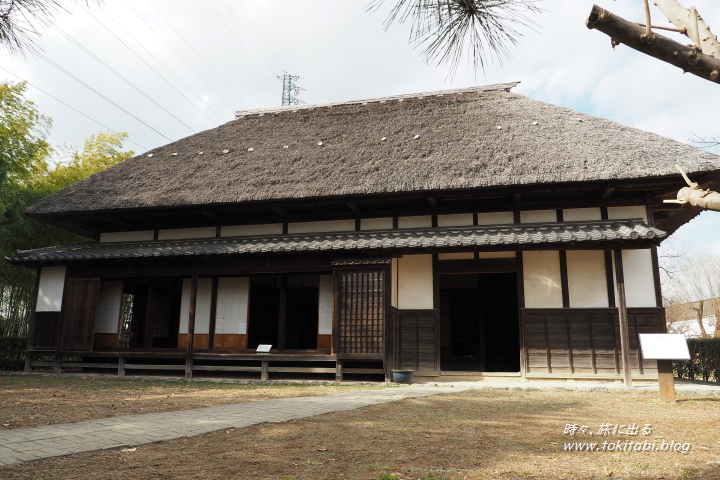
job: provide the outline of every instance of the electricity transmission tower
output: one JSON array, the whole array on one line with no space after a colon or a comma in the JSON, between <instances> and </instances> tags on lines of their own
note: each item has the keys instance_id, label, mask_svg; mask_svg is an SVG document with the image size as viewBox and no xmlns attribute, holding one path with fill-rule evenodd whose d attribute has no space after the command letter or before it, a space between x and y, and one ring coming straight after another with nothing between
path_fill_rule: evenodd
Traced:
<instances>
[{"instance_id":1,"label":"electricity transmission tower","mask_svg":"<svg viewBox=\"0 0 720 480\"><path fill-rule=\"evenodd\" d=\"M305 90L298 86L296 82L301 77L292 75L285 72L282 77L278 76L279 80L281 78L283 83L282 98L282 106L291 105L296 105L304 102L298 98L299 92Z\"/></svg>"}]
</instances>

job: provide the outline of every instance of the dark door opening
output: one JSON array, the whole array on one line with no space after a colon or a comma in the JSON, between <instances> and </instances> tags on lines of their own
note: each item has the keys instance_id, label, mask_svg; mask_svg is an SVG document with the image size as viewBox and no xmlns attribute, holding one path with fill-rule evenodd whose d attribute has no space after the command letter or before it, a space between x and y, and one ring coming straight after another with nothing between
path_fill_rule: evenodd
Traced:
<instances>
[{"instance_id":1,"label":"dark door opening","mask_svg":"<svg viewBox=\"0 0 720 480\"><path fill-rule=\"evenodd\" d=\"M261 344L268 344L279 350L298 349L317 349L319 301L319 275L305 274L290 274L288 275L262 275L250 277L250 288L248 326L248 348L255 349Z\"/></svg>"},{"instance_id":2,"label":"dark door opening","mask_svg":"<svg viewBox=\"0 0 720 480\"><path fill-rule=\"evenodd\" d=\"M319 275L293 275L287 277L286 302L285 334L284 349L317 349L319 298Z\"/></svg>"},{"instance_id":3,"label":"dark door opening","mask_svg":"<svg viewBox=\"0 0 720 480\"><path fill-rule=\"evenodd\" d=\"M280 276L251 276L250 285L248 323L248 348L255 349L261 344L273 345L273 348L277 348L279 327L281 289Z\"/></svg>"},{"instance_id":4,"label":"dark door opening","mask_svg":"<svg viewBox=\"0 0 720 480\"><path fill-rule=\"evenodd\" d=\"M128 279L124 283L121 308L122 312L121 330L119 337L119 348L176 348L179 326L182 280L175 278L158 278L156 279Z\"/></svg>"},{"instance_id":5,"label":"dark door opening","mask_svg":"<svg viewBox=\"0 0 720 480\"><path fill-rule=\"evenodd\" d=\"M520 372L520 359L517 282L515 273L481 273L479 274L456 274L440 275L441 369L447 371L508 372Z\"/></svg>"}]
</instances>

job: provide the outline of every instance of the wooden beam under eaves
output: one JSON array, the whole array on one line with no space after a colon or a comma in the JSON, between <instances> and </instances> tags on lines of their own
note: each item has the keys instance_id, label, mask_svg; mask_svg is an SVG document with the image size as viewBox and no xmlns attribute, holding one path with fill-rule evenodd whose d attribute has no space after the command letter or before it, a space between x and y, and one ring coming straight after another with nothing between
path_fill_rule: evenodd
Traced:
<instances>
[{"instance_id":1,"label":"wooden beam under eaves","mask_svg":"<svg viewBox=\"0 0 720 480\"><path fill-rule=\"evenodd\" d=\"M356 213L359 213L361 210L359 206L354 200L349 200L351 201L346 202L346 206L352 211Z\"/></svg>"},{"instance_id":2,"label":"wooden beam under eaves","mask_svg":"<svg viewBox=\"0 0 720 480\"><path fill-rule=\"evenodd\" d=\"M432 195L427 198L430 206L433 208L436 208L437 206L437 200L434 195Z\"/></svg>"},{"instance_id":3,"label":"wooden beam under eaves","mask_svg":"<svg viewBox=\"0 0 720 480\"><path fill-rule=\"evenodd\" d=\"M605 200L611 196L615 189L615 187L611 186L607 186L604 191L602 195L601 200Z\"/></svg>"},{"instance_id":4,"label":"wooden beam under eaves","mask_svg":"<svg viewBox=\"0 0 720 480\"><path fill-rule=\"evenodd\" d=\"M514 195L514 204L519 204L521 200L522 193L520 192L515 192Z\"/></svg>"},{"instance_id":5,"label":"wooden beam under eaves","mask_svg":"<svg viewBox=\"0 0 720 480\"><path fill-rule=\"evenodd\" d=\"M207 209L203 209L202 211L202 215L213 220L222 220L222 218L217 214Z\"/></svg>"},{"instance_id":6,"label":"wooden beam under eaves","mask_svg":"<svg viewBox=\"0 0 720 480\"><path fill-rule=\"evenodd\" d=\"M108 216L104 219L112 223L125 227L129 227L135 224L123 220L114 216Z\"/></svg>"},{"instance_id":7,"label":"wooden beam under eaves","mask_svg":"<svg viewBox=\"0 0 720 480\"><path fill-rule=\"evenodd\" d=\"M274 205L269 208L273 211L273 212L281 216L287 216L287 212L281 207L278 205Z\"/></svg>"},{"instance_id":8,"label":"wooden beam under eaves","mask_svg":"<svg viewBox=\"0 0 720 480\"><path fill-rule=\"evenodd\" d=\"M137 217L136 218L144 222L150 224L154 224L156 219L152 216L147 214L139 214L135 216Z\"/></svg>"}]
</instances>

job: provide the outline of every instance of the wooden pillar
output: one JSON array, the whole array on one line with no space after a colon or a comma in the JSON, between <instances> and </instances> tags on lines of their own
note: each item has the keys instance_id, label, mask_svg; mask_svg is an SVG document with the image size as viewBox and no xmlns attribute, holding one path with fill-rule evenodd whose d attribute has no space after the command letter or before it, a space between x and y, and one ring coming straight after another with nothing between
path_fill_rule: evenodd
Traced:
<instances>
[{"instance_id":1,"label":"wooden pillar","mask_svg":"<svg viewBox=\"0 0 720 480\"><path fill-rule=\"evenodd\" d=\"M287 308L287 275L280 275L280 287L279 310L278 346L278 350L283 351L285 348L286 326Z\"/></svg>"},{"instance_id":2,"label":"wooden pillar","mask_svg":"<svg viewBox=\"0 0 720 480\"><path fill-rule=\"evenodd\" d=\"M662 401L676 403L676 395L674 377L673 373L672 360L657 360L658 377L659 383L660 397Z\"/></svg>"},{"instance_id":3,"label":"wooden pillar","mask_svg":"<svg viewBox=\"0 0 720 480\"><path fill-rule=\"evenodd\" d=\"M24 369L24 373L32 373L32 357L31 352L33 345L33 339L34 335L37 300L39 289L40 274L41 270L37 267L36 272L36 279L33 294L32 306L28 330L27 346Z\"/></svg>"},{"instance_id":4,"label":"wooden pillar","mask_svg":"<svg viewBox=\"0 0 720 480\"><path fill-rule=\"evenodd\" d=\"M125 365L126 359L123 357L119 357L118 360L118 371L117 375L121 377L125 377Z\"/></svg>"},{"instance_id":5,"label":"wooden pillar","mask_svg":"<svg viewBox=\"0 0 720 480\"><path fill-rule=\"evenodd\" d=\"M185 370L185 378L189 380L192 376L193 356L195 323L198 283L198 270L197 261L193 264L190 296L188 329L188 335Z\"/></svg>"},{"instance_id":6,"label":"wooden pillar","mask_svg":"<svg viewBox=\"0 0 720 480\"><path fill-rule=\"evenodd\" d=\"M617 288L617 303L619 320L621 347L622 362L624 378L625 387L632 387L632 373L630 369L629 335L624 280L622 257L622 250L614 250L615 269L615 273Z\"/></svg>"},{"instance_id":7,"label":"wooden pillar","mask_svg":"<svg viewBox=\"0 0 720 480\"><path fill-rule=\"evenodd\" d=\"M262 360L261 365L261 381L267 381L268 379L268 363L270 363L266 360Z\"/></svg>"},{"instance_id":8,"label":"wooden pillar","mask_svg":"<svg viewBox=\"0 0 720 480\"><path fill-rule=\"evenodd\" d=\"M155 310L156 288L156 279L151 279L148 289L148 293L147 302L143 332L142 331L143 343L143 348L152 348L155 320Z\"/></svg>"},{"instance_id":9,"label":"wooden pillar","mask_svg":"<svg viewBox=\"0 0 720 480\"><path fill-rule=\"evenodd\" d=\"M216 329L217 313L217 302L219 281L219 277L213 277L212 282L211 305L210 317L209 332L208 349L213 351L214 347L214 342Z\"/></svg>"}]
</instances>

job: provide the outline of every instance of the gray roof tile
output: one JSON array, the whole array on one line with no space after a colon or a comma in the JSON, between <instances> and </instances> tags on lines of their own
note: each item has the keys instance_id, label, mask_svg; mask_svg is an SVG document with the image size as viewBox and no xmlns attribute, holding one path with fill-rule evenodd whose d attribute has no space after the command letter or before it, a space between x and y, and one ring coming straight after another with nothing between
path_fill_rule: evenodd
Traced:
<instances>
[{"instance_id":1,"label":"gray roof tile","mask_svg":"<svg viewBox=\"0 0 720 480\"><path fill-rule=\"evenodd\" d=\"M365 251L403 249L490 246L516 246L533 244L539 247L550 244L577 242L631 241L660 239L666 236L666 232L634 220L610 220L602 221L491 226L449 227L415 230L371 231L336 233L224 238L118 243L91 243L18 251L16 258L6 258L11 264L39 264L53 262L62 262L213 255L251 255L255 254L324 251Z\"/></svg>"}]
</instances>

